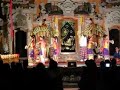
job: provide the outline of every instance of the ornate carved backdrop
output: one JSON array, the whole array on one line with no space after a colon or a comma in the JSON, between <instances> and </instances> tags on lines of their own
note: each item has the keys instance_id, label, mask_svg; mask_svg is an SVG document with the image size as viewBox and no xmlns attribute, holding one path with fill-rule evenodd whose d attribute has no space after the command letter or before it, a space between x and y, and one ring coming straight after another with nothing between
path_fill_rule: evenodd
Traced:
<instances>
[{"instance_id":1,"label":"ornate carved backdrop","mask_svg":"<svg viewBox=\"0 0 120 90\"><path fill-rule=\"evenodd\" d=\"M59 27L58 30L59 28L59 34L60 32L59 36L59 40L60 44L59 42L60 46L59 44L60 48L60 59L64 60L68 59L66 60L77 60L78 54L78 49L79 51L78 46L78 35L77 37L78 26L77 19L71 18L61 18L63 19L59 19L58 23Z\"/></svg>"}]
</instances>

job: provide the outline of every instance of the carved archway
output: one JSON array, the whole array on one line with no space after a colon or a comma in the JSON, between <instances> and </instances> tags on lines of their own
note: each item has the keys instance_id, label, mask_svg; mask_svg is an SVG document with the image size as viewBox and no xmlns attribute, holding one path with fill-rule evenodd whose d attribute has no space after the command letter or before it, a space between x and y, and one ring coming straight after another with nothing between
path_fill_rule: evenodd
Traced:
<instances>
[{"instance_id":1,"label":"carved archway","mask_svg":"<svg viewBox=\"0 0 120 90\"><path fill-rule=\"evenodd\" d=\"M27 43L27 33L23 31L19 30L15 33L15 53L17 53L21 56L19 57L27 57L27 49L26 51L25 46Z\"/></svg>"}]
</instances>

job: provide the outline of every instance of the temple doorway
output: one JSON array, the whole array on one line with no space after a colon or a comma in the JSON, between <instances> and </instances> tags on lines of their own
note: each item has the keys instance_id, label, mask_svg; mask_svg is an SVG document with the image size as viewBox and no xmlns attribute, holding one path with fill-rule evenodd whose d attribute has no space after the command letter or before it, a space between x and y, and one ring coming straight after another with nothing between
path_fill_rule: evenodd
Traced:
<instances>
[{"instance_id":1,"label":"temple doorway","mask_svg":"<svg viewBox=\"0 0 120 90\"><path fill-rule=\"evenodd\" d=\"M115 51L115 47L119 47L120 49L120 31L117 29L111 29L109 32L109 36L110 40L114 40L114 44L113 44L110 43L109 51L110 49L110 55L113 55Z\"/></svg>"},{"instance_id":2,"label":"temple doorway","mask_svg":"<svg viewBox=\"0 0 120 90\"><path fill-rule=\"evenodd\" d=\"M22 57L27 57L27 49L26 51L25 46L27 43L26 39L27 37L27 33L23 31L20 31L20 30L16 32L15 37L16 38L15 41L15 52L19 54L21 58Z\"/></svg>"}]
</instances>

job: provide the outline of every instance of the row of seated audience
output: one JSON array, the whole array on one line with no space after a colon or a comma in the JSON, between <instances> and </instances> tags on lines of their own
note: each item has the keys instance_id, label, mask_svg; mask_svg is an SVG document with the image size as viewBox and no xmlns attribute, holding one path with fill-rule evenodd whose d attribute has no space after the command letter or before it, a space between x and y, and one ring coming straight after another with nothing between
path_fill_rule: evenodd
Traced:
<instances>
[{"instance_id":1,"label":"row of seated audience","mask_svg":"<svg viewBox=\"0 0 120 90\"><path fill-rule=\"evenodd\" d=\"M26 67L28 66L28 64L27 60L23 61L23 63L18 63L12 62L10 65L6 63L4 65L1 59L0 61L0 89L7 90L19 90L17 89L26 90L30 89L37 90L63 90L63 80L62 82L63 73L59 67L58 66L57 61L56 63L53 59L49 58L49 67L47 68L41 63L39 63L36 67L30 68ZM87 67L82 67L82 72L80 81L78 82L78 86L80 89L81 90L120 90L119 84L120 82L120 71L119 67L116 66L116 60L114 59L110 60L101 61L100 66L101 67L97 67L95 61L96 60L88 60L85 62L86 66ZM110 64L110 67L106 67L106 64Z\"/></svg>"},{"instance_id":2,"label":"row of seated audience","mask_svg":"<svg viewBox=\"0 0 120 90\"><path fill-rule=\"evenodd\" d=\"M10 65L6 63L4 63L4 65L2 60L0 60L0 90L26 90L30 89L35 90L63 90L62 75L62 74L57 66L57 62L56 62L50 58L49 67L47 68L45 68L44 64L40 63L35 67L31 68L28 68L28 61L26 60L22 62L24 63L18 63L12 62L11 65Z\"/></svg>"},{"instance_id":3,"label":"row of seated audience","mask_svg":"<svg viewBox=\"0 0 120 90\"><path fill-rule=\"evenodd\" d=\"M85 62L86 66L87 67L83 67L83 71L81 76L81 80L78 83L78 87L79 85L80 90L120 90L120 85L119 87L120 79L120 70L119 66L116 65L116 59L113 58L112 60L108 60L102 61L100 63L100 67L97 67L96 64L94 60L88 60Z\"/></svg>"}]
</instances>

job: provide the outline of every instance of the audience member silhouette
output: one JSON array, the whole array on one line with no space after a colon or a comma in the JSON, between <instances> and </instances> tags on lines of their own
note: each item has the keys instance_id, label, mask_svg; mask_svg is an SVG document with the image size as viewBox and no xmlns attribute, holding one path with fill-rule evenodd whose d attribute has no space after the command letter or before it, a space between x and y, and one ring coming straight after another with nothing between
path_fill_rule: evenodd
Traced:
<instances>
[{"instance_id":1,"label":"audience member silhouette","mask_svg":"<svg viewBox=\"0 0 120 90\"><path fill-rule=\"evenodd\" d=\"M48 90L49 86L48 84L49 82L49 78L48 73L43 63L38 63L37 65L33 70L31 79L30 83L31 81L30 85L34 87L30 87L32 88L36 90L36 89L41 88L45 88L43 89Z\"/></svg>"},{"instance_id":2,"label":"audience member silhouette","mask_svg":"<svg viewBox=\"0 0 120 90\"><path fill-rule=\"evenodd\" d=\"M105 65L105 61L101 61L100 64L100 66L98 70L98 74L97 81L98 79L97 86L97 90L105 90L104 87L105 83L104 85L104 81L103 77L104 79L105 67L106 69Z\"/></svg>"},{"instance_id":3,"label":"audience member silhouette","mask_svg":"<svg viewBox=\"0 0 120 90\"><path fill-rule=\"evenodd\" d=\"M25 71L28 67L28 60L23 60L23 68Z\"/></svg>"},{"instance_id":4,"label":"audience member silhouette","mask_svg":"<svg viewBox=\"0 0 120 90\"><path fill-rule=\"evenodd\" d=\"M97 62L98 60L98 55L94 55L94 61Z\"/></svg>"},{"instance_id":5,"label":"audience member silhouette","mask_svg":"<svg viewBox=\"0 0 120 90\"><path fill-rule=\"evenodd\" d=\"M119 85L120 81L120 73L118 68L116 64L116 59L114 57L111 61L110 75L110 90L119 90L120 89Z\"/></svg>"},{"instance_id":6,"label":"audience member silhouette","mask_svg":"<svg viewBox=\"0 0 120 90\"><path fill-rule=\"evenodd\" d=\"M63 84L62 79L62 75L59 68L58 69L58 65L57 62L53 60L53 59L49 57L50 62L49 60L49 62L48 73L50 77L50 81L51 83L50 84L51 88L50 86L51 90L63 90Z\"/></svg>"},{"instance_id":7,"label":"audience member silhouette","mask_svg":"<svg viewBox=\"0 0 120 90\"><path fill-rule=\"evenodd\" d=\"M117 63L115 58L114 57L111 61L111 67L113 68L118 66L116 65Z\"/></svg>"},{"instance_id":8,"label":"audience member silhouette","mask_svg":"<svg viewBox=\"0 0 120 90\"><path fill-rule=\"evenodd\" d=\"M81 79L79 83L78 82L78 87L79 85L80 90L96 90L96 86L97 80L96 82L97 78L97 68L95 63L94 60L87 60L85 63L87 67L84 67L83 70L81 77Z\"/></svg>"},{"instance_id":9,"label":"audience member silhouette","mask_svg":"<svg viewBox=\"0 0 120 90\"><path fill-rule=\"evenodd\" d=\"M62 80L63 76L63 72L60 71L62 70L58 67L58 63L51 58L49 56L49 66L47 69L43 63L38 63L36 67L30 68L26 67L28 66L27 61L20 63L12 62L11 64L3 63L2 59L1 61L0 59L0 88L4 88L6 90L10 89L15 90L19 89L18 88L22 90L26 89L30 89L37 90L35 89L46 90L63 90L63 82ZM101 61L100 63L100 67L97 68L96 64L94 60L88 60L85 62L86 66L86 67L81 68L82 70L81 78L79 82L78 83L80 90L118 90L120 89L119 85L120 81L120 71L119 66L117 66L116 58L115 60L114 57L111 61L109 60ZM107 62L108 63L110 64L110 67L106 67ZM23 63L23 67L22 65Z\"/></svg>"}]
</instances>

